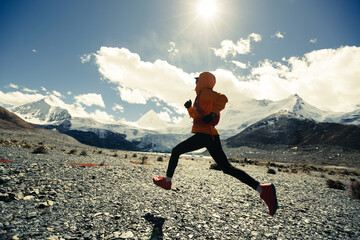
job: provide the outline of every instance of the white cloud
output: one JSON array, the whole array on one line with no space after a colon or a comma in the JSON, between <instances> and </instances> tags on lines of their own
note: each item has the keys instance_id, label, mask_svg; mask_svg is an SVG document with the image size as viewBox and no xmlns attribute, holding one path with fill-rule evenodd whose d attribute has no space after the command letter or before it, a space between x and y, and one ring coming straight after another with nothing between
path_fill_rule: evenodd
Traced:
<instances>
[{"instance_id":1,"label":"white cloud","mask_svg":"<svg viewBox=\"0 0 360 240\"><path fill-rule=\"evenodd\" d=\"M173 66L162 60L157 60L154 62L145 62L141 60L139 55L131 52L127 49L121 48L100 47L102 48L94 55L100 72L104 78L118 86L119 93L122 100L133 103L145 104L149 99L154 97L163 101L169 104L173 104L179 107L183 105L184 100L192 97L194 93L193 91L195 87L193 78L182 70Z\"/></svg>"},{"instance_id":2,"label":"white cloud","mask_svg":"<svg viewBox=\"0 0 360 240\"><path fill-rule=\"evenodd\" d=\"M77 102L73 104L67 104L65 103L60 99L54 95L50 95L46 97L46 101L50 104L68 110L71 116L75 117L86 118L93 118L98 121L104 123L113 123L114 121L114 116L110 115L104 111L99 110L95 110L95 112L90 113L86 111L84 107ZM85 96L89 94L83 94Z\"/></svg>"},{"instance_id":3,"label":"white cloud","mask_svg":"<svg viewBox=\"0 0 360 240\"><path fill-rule=\"evenodd\" d=\"M124 112L124 107L118 104L114 104L113 108L111 109L114 111L118 111L122 113Z\"/></svg>"},{"instance_id":4,"label":"white cloud","mask_svg":"<svg viewBox=\"0 0 360 240\"><path fill-rule=\"evenodd\" d=\"M68 90L67 95L72 95L72 93L73 92L69 91Z\"/></svg>"},{"instance_id":5,"label":"white cloud","mask_svg":"<svg viewBox=\"0 0 360 240\"><path fill-rule=\"evenodd\" d=\"M104 111L98 110L99 109L95 110L95 112L90 113L89 116L90 117L100 122L107 123L111 123L115 122L114 116L110 115Z\"/></svg>"},{"instance_id":6,"label":"white cloud","mask_svg":"<svg viewBox=\"0 0 360 240\"><path fill-rule=\"evenodd\" d=\"M39 91L35 90L34 90L24 87L22 90L22 91L32 93L36 93Z\"/></svg>"},{"instance_id":7,"label":"white cloud","mask_svg":"<svg viewBox=\"0 0 360 240\"><path fill-rule=\"evenodd\" d=\"M227 58L230 55L235 56L238 54L247 54L251 52L251 43L252 41L257 42L261 41L262 38L261 35L255 33L251 33L246 39L240 38L236 43L236 45L233 41L229 40L224 40L220 43L221 47L222 48L215 49L217 48L212 48L212 51L213 49L215 55L220 57L223 59Z\"/></svg>"},{"instance_id":8,"label":"white cloud","mask_svg":"<svg viewBox=\"0 0 360 240\"><path fill-rule=\"evenodd\" d=\"M37 53L37 50L35 49L33 49L32 52Z\"/></svg>"},{"instance_id":9,"label":"white cloud","mask_svg":"<svg viewBox=\"0 0 360 240\"><path fill-rule=\"evenodd\" d=\"M17 85L13 84L9 84L10 89L11 88L18 89L20 87Z\"/></svg>"},{"instance_id":10,"label":"white cloud","mask_svg":"<svg viewBox=\"0 0 360 240\"><path fill-rule=\"evenodd\" d=\"M171 55L176 56L179 51L180 50L176 49L176 44L173 42L169 42L170 48L169 47L168 51Z\"/></svg>"},{"instance_id":11,"label":"white cloud","mask_svg":"<svg viewBox=\"0 0 360 240\"><path fill-rule=\"evenodd\" d=\"M37 101L43 98L44 98L44 96L40 94L31 94L19 92L20 91L10 92L5 93L1 91L0 92L0 102L4 104L10 105L14 105L16 106L25 104L30 102Z\"/></svg>"},{"instance_id":12,"label":"white cloud","mask_svg":"<svg viewBox=\"0 0 360 240\"><path fill-rule=\"evenodd\" d=\"M310 39L309 42L314 44L315 42L316 44L317 40L315 37L314 39Z\"/></svg>"},{"instance_id":13,"label":"white cloud","mask_svg":"<svg viewBox=\"0 0 360 240\"><path fill-rule=\"evenodd\" d=\"M53 93L53 94L58 97L62 97L62 94L59 92L55 90L51 92Z\"/></svg>"},{"instance_id":14,"label":"white cloud","mask_svg":"<svg viewBox=\"0 0 360 240\"><path fill-rule=\"evenodd\" d=\"M239 61L230 61L238 67L238 68L245 69L247 68L247 64L245 63L243 63Z\"/></svg>"},{"instance_id":15,"label":"white cloud","mask_svg":"<svg viewBox=\"0 0 360 240\"><path fill-rule=\"evenodd\" d=\"M286 33L280 33L282 32L278 31L273 35L270 37L275 38L283 39L284 38L284 34Z\"/></svg>"},{"instance_id":16,"label":"white cloud","mask_svg":"<svg viewBox=\"0 0 360 240\"><path fill-rule=\"evenodd\" d=\"M249 96L261 99L265 98L275 100L279 100L287 97L292 94L297 93L309 103L321 109L337 111L350 111L359 103L360 89L360 82L357 77L360 76L360 47L351 47L347 46L336 49L324 49L315 51L305 54L303 58L293 57L287 60L287 65L277 62L273 62L266 60L260 63L258 67L252 69L251 75L247 77L247 81L243 81L240 86Z\"/></svg>"},{"instance_id":17,"label":"white cloud","mask_svg":"<svg viewBox=\"0 0 360 240\"><path fill-rule=\"evenodd\" d=\"M81 104L88 106L90 106L94 105L99 106L105 108L105 105L103 100L101 94L91 93L86 93L88 94L84 94L76 96L74 98L76 102L76 103Z\"/></svg>"},{"instance_id":18,"label":"white cloud","mask_svg":"<svg viewBox=\"0 0 360 240\"><path fill-rule=\"evenodd\" d=\"M134 89L122 87L118 87L119 93L123 101L134 104L145 104L147 103L146 92L138 89Z\"/></svg>"},{"instance_id":19,"label":"white cloud","mask_svg":"<svg viewBox=\"0 0 360 240\"><path fill-rule=\"evenodd\" d=\"M47 92L47 89L45 87L41 87L41 90Z\"/></svg>"},{"instance_id":20,"label":"white cloud","mask_svg":"<svg viewBox=\"0 0 360 240\"><path fill-rule=\"evenodd\" d=\"M81 63L86 63L90 61L92 56L92 54L84 54L79 58L81 59Z\"/></svg>"}]
</instances>

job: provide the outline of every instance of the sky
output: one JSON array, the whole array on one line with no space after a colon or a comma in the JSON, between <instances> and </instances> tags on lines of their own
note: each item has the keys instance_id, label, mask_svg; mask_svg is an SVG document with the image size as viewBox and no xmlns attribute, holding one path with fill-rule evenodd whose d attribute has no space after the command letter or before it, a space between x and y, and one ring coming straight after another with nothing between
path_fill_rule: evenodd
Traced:
<instances>
[{"instance_id":1,"label":"sky","mask_svg":"<svg viewBox=\"0 0 360 240\"><path fill-rule=\"evenodd\" d=\"M127 0L31 0L0 0L0 105L7 108L46 98L55 105L68 109L74 117L92 117L102 122L135 121L152 109L165 121L175 124L187 114L183 105L188 99L195 99L195 89L194 77L205 71L213 72L218 82L213 90L226 94L232 107L240 106L242 101L257 99L281 100L295 94L319 109L340 112L348 112L360 107L360 13L360 0L240 0Z\"/></svg>"}]
</instances>

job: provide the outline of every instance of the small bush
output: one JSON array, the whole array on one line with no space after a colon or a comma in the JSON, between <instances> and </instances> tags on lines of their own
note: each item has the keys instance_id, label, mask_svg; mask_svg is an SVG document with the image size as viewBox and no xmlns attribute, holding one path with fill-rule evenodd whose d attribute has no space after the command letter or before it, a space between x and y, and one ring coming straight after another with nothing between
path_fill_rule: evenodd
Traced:
<instances>
[{"instance_id":1,"label":"small bush","mask_svg":"<svg viewBox=\"0 0 360 240\"><path fill-rule=\"evenodd\" d=\"M270 168L267 170L268 175L269 174L276 174L276 171L274 169Z\"/></svg>"},{"instance_id":2,"label":"small bush","mask_svg":"<svg viewBox=\"0 0 360 240\"><path fill-rule=\"evenodd\" d=\"M77 152L77 150L75 149L71 149L73 150L70 150L68 154L76 154Z\"/></svg>"},{"instance_id":3,"label":"small bush","mask_svg":"<svg viewBox=\"0 0 360 240\"><path fill-rule=\"evenodd\" d=\"M345 189L345 185L340 181L336 180L328 179L326 181L327 186L330 188L336 189L343 190Z\"/></svg>"},{"instance_id":4,"label":"small bush","mask_svg":"<svg viewBox=\"0 0 360 240\"><path fill-rule=\"evenodd\" d=\"M135 157L136 159L137 155L136 152L135 154L134 152L133 157Z\"/></svg>"},{"instance_id":5,"label":"small bush","mask_svg":"<svg viewBox=\"0 0 360 240\"><path fill-rule=\"evenodd\" d=\"M161 156L160 155L157 159L157 161L162 162L164 161L163 157Z\"/></svg>"},{"instance_id":6,"label":"small bush","mask_svg":"<svg viewBox=\"0 0 360 240\"><path fill-rule=\"evenodd\" d=\"M99 149L98 154L102 154L102 150L100 150Z\"/></svg>"},{"instance_id":7,"label":"small bush","mask_svg":"<svg viewBox=\"0 0 360 240\"><path fill-rule=\"evenodd\" d=\"M118 154L116 153L112 156L114 157L118 157Z\"/></svg>"},{"instance_id":8,"label":"small bush","mask_svg":"<svg viewBox=\"0 0 360 240\"><path fill-rule=\"evenodd\" d=\"M141 164L146 164L148 159L148 157L147 156L143 156L141 159L142 163L141 161Z\"/></svg>"},{"instance_id":9,"label":"small bush","mask_svg":"<svg viewBox=\"0 0 360 240\"><path fill-rule=\"evenodd\" d=\"M86 151L87 150L83 150L80 154L82 156L87 156L88 155Z\"/></svg>"},{"instance_id":10,"label":"small bush","mask_svg":"<svg viewBox=\"0 0 360 240\"><path fill-rule=\"evenodd\" d=\"M32 153L35 154L46 154L47 152L47 151L46 147L42 145L43 146L40 146L35 149L34 149Z\"/></svg>"},{"instance_id":11,"label":"small bush","mask_svg":"<svg viewBox=\"0 0 360 240\"><path fill-rule=\"evenodd\" d=\"M125 159L129 157L128 156L126 153L124 157Z\"/></svg>"},{"instance_id":12,"label":"small bush","mask_svg":"<svg viewBox=\"0 0 360 240\"><path fill-rule=\"evenodd\" d=\"M359 181L355 181L351 183L350 186L350 196L356 199L360 199L360 183Z\"/></svg>"}]
</instances>

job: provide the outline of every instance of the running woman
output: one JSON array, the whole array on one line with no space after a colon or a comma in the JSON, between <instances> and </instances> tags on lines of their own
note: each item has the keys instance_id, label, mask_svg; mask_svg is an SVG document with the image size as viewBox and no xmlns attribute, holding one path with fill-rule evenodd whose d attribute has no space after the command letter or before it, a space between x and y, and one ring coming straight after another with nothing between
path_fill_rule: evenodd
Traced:
<instances>
[{"instance_id":1,"label":"running woman","mask_svg":"<svg viewBox=\"0 0 360 240\"><path fill-rule=\"evenodd\" d=\"M274 215L278 207L275 187L272 183L265 184L261 184L245 172L240 169L235 167L230 164L222 148L219 136L219 133L215 127L219 120L220 113L225 107L228 100L225 95L212 90L216 82L215 76L209 72L202 72L196 80L196 87L195 89L197 96L193 105L191 100L187 101L184 105L187 109L189 114L193 119L192 133L195 134L173 148L167 170L166 177L154 177L153 182L158 186L166 190L170 190L172 184L171 180L177 166L180 155L189 152L197 150L206 147L212 157L224 173L232 176L259 192L261 200L264 200L269 210L269 215Z\"/></svg>"}]
</instances>

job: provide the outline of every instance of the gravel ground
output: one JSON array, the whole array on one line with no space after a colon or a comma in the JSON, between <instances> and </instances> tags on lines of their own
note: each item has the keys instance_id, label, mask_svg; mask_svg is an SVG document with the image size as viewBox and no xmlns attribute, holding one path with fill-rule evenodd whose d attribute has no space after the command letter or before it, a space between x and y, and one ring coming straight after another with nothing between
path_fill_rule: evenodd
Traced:
<instances>
[{"instance_id":1,"label":"gravel ground","mask_svg":"<svg viewBox=\"0 0 360 240\"><path fill-rule=\"evenodd\" d=\"M235 164L261 182L272 182L276 185L279 204L279 209L273 217L269 216L265 205L255 191L233 178L220 172L209 168L211 160L207 158L182 157L173 180L173 190L167 191L157 187L152 182L152 177L165 174L169 156L146 153L137 153L90 148L81 154L82 149L77 149L78 155L69 154L71 148L59 147L50 150L45 154L32 154L33 148L23 148L11 146L0 146L0 158L10 160L14 162L0 162L0 239L360 239L360 200L350 198L348 190L335 190L327 187L325 177L337 178L346 184L350 183L350 177L337 175L319 177L317 172L303 173L279 172L269 175L265 166ZM79 166L68 163L94 163L105 166ZM160 155L164 161L158 161ZM137 164L143 162L147 164Z\"/></svg>"}]
</instances>

